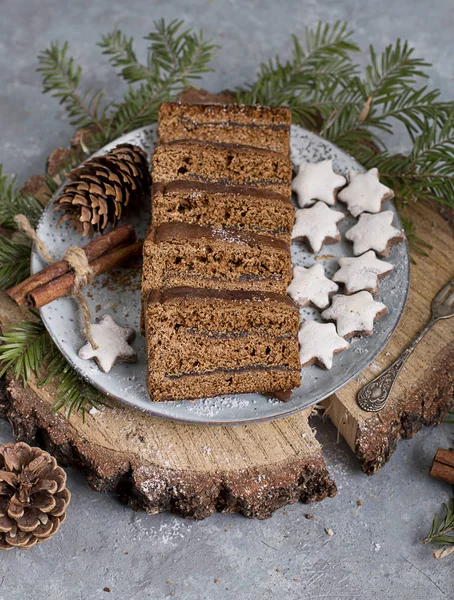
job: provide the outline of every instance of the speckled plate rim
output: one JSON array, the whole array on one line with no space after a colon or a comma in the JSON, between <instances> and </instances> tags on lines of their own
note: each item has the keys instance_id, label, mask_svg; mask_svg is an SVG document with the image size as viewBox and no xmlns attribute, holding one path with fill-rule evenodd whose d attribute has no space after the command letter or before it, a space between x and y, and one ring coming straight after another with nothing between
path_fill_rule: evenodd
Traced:
<instances>
[{"instance_id":1,"label":"speckled plate rim","mask_svg":"<svg viewBox=\"0 0 454 600\"><path fill-rule=\"evenodd\" d=\"M191 413L191 418L176 415L170 415L154 410L154 407L164 403L154 403L150 401L150 408L144 408L138 405L124 397L113 394L109 391L93 377L83 370L68 357L58 337L54 336L47 320L43 318L43 323L57 346L71 365L82 378L108 397L134 408L139 411L165 420L193 425L226 426L237 426L258 424L292 416L317 404L337 392L356 378L371 364L376 357L385 347L401 321L408 299L410 279L410 257L406 238L402 244L405 248L406 281L402 281L404 289L402 296L402 304L400 310L395 316L394 324L380 344L372 351L368 355L366 362L353 372L349 378L320 396L317 400L285 410L286 403L281 403L281 409L279 414L259 416L255 414L252 418L224 421L215 419L205 420L197 419L197 413ZM363 167L354 158L331 142L314 133L303 129L298 126L291 126L319 140L321 144L327 144L333 148L359 170L364 171ZM127 134L108 144L97 152L93 156L105 153L106 149L127 141L130 136L139 135L151 126L144 126ZM398 214L394 207L395 220L398 227L403 227ZM49 202L50 204L68 181L64 181ZM36 255L34 250L31 256L31 264ZM42 316L42 308L40 312Z\"/></svg>"}]
</instances>

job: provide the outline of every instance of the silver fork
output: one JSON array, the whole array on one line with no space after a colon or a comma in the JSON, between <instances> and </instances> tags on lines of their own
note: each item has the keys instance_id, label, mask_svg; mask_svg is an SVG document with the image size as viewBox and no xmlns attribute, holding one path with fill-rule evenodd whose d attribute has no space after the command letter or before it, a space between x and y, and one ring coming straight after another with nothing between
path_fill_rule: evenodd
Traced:
<instances>
[{"instance_id":1,"label":"silver fork","mask_svg":"<svg viewBox=\"0 0 454 600\"><path fill-rule=\"evenodd\" d=\"M394 384L401 369L417 345L424 336L433 326L437 321L454 316L454 279L453 279L440 290L433 300L431 306L431 318L413 342L401 355L397 360L393 363L381 374L362 388L357 395L357 402L361 409L368 412L377 412L382 410L385 406L390 396Z\"/></svg>"}]
</instances>

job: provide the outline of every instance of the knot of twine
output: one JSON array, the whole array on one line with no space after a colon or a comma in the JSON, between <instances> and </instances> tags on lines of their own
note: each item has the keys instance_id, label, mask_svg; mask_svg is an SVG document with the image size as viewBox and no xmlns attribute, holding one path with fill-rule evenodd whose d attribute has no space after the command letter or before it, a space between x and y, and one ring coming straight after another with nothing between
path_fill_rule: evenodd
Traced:
<instances>
[{"instance_id":1,"label":"knot of twine","mask_svg":"<svg viewBox=\"0 0 454 600\"><path fill-rule=\"evenodd\" d=\"M83 321L83 332L86 338L95 351L98 347L93 338L91 328L91 316L88 304L82 292L94 278L94 274L89 264L88 259L83 249L77 246L72 246L67 249L62 258L67 262L73 271L75 279L71 291L71 296L78 301L82 309ZM38 236L25 215L16 215L15 220L20 230L35 243L36 247L48 264L53 264L56 262L50 255L44 243Z\"/></svg>"}]
</instances>

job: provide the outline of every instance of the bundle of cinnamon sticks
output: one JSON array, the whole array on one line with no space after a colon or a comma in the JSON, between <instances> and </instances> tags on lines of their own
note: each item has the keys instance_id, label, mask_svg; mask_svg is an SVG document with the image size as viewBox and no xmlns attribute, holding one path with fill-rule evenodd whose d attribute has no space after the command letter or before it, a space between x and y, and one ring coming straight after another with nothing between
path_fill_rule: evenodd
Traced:
<instances>
[{"instance_id":1,"label":"bundle of cinnamon sticks","mask_svg":"<svg viewBox=\"0 0 454 600\"><path fill-rule=\"evenodd\" d=\"M62 260L51 265L37 273L29 277L19 284L8 290L7 294L19 307L25 303L29 306L38 309L59 298L70 294L74 284L75 276L68 262ZM143 242L137 241L134 229L131 224L126 224L94 240L82 248L86 255L90 266L95 277L112 269L117 266L141 255Z\"/></svg>"}]
</instances>

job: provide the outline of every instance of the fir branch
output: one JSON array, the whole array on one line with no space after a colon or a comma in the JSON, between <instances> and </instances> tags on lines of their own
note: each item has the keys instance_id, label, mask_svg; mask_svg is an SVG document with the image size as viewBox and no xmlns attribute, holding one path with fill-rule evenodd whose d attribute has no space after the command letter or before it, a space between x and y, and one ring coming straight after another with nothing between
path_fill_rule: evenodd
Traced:
<instances>
[{"instance_id":1,"label":"fir branch","mask_svg":"<svg viewBox=\"0 0 454 600\"><path fill-rule=\"evenodd\" d=\"M10 239L4 236L0 236L0 290L5 290L19 283L29 276L30 270L30 263L31 243L27 238L20 236Z\"/></svg>"},{"instance_id":2,"label":"fir branch","mask_svg":"<svg viewBox=\"0 0 454 600\"><path fill-rule=\"evenodd\" d=\"M0 362L1 366L0 373L0 377L4 375L7 370L11 368L16 379L22 378L25 387L33 375L40 372L44 361L48 359L52 346L52 342L42 322L40 321L22 321L17 325L7 328L2 336L0 336Z\"/></svg>"},{"instance_id":3,"label":"fir branch","mask_svg":"<svg viewBox=\"0 0 454 600\"><path fill-rule=\"evenodd\" d=\"M103 403L102 397L96 389L81 378L60 353L54 345L55 350L46 367L47 375L38 381L38 385L42 386L48 383L56 377L58 382L57 395L53 405L54 411L64 410L69 419L73 411L82 413L83 420L85 420L86 412L90 407L99 408Z\"/></svg>"},{"instance_id":4,"label":"fir branch","mask_svg":"<svg viewBox=\"0 0 454 600\"><path fill-rule=\"evenodd\" d=\"M79 88L82 72L81 66L76 65L73 57L67 57L68 45L67 41L62 46L57 42L52 42L50 47L39 54L38 59L40 65L36 71L42 74L43 93L51 93L52 97L58 98L67 111L71 124L78 127L95 125L101 133L105 134L108 106L101 108L104 94L103 90L81 92Z\"/></svg>"},{"instance_id":5,"label":"fir branch","mask_svg":"<svg viewBox=\"0 0 454 600\"><path fill-rule=\"evenodd\" d=\"M56 398L53 406L56 411L64 409L69 417L74 410L82 413L83 418L89 406L99 406L102 402L101 396L94 388L82 380L67 362L53 342L42 321L29 321L25 320L14 326L7 328L0 338L0 377L4 375L7 370L11 368L15 378L22 378L25 387L32 377L36 377L38 385L43 385L55 379L58 385ZM35 317L39 318L38 313L32 313Z\"/></svg>"},{"instance_id":6,"label":"fir branch","mask_svg":"<svg viewBox=\"0 0 454 600\"><path fill-rule=\"evenodd\" d=\"M171 99L195 80L199 79L202 74L212 70L208 65L218 47L209 40L204 39L203 32L193 33L189 30L180 31L184 22L175 20L168 25L163 20L155 22L156 30L145 37L150 43L146 68L139 63L123 65L122 75L126 67L126 80L130 82L131 77L137 81L145 80L138 89L130 85L123 102L115 105L116 112L112 115L108 138L113 139L126 132L156 120L159 106L162 102ZM123 60L129 60L125 55L121 56L113 54L115 62L121 66ZM123 43L123 49L129 43L124 37L120 39Z\"/></svg>"},{"instance_id":7,"label":"fir branch","mask_svg":"<svg viewBox=\"0 0 454 600\"><path fill-rule=\"evenodd\" d=\"M29 194L22 193L16 185L16 177L9 177L3 173L2 165L0 165L0 225L7 228L16 229L16 224L13 217L17 214L25 214L33 226L36 225L43 210L41 203L33 196Z\"/></svg>"},{"instance_id":8,"label":"fir branch","mask_svg":"<svg viewBox=\"0 0 454 600\"><path fill-rule=\"evenodd\" d=\"M427 543L439 545L454 545L454 497L449 504L444 504L445 514L439 522L438 512L434 516L430 532L428 536L424 538L423 543L427 544Z\"/></svg>"},{"instance_id":9,"label":"fir branch","mask_svg":"<svg viewBox=\"0 0 454 600\"><path fill-rule=\"evenodd\" d=\"M297 37L293 36L292 58L283 64L278 56L260 65L258 76L255 82L237 89L237 101L248 104L256 103L273 106L284 104L291 106L309 103L313 100L312 95L315 89L327 85L340 87L356 73L357 67L352 63L350 54L359 50L358 46L351 40L352 32L348 30L346 23L337 22L333 25L325 24L320 22L315 30L306 29L306 43L304 49Z\"/></svg>"},{"instance_id":10,"label":"fir branch","mask_svg":"<svg viewBox=\"0 0 454 600\"><path fill-rule=\"evenodd\" d=\"M103 49L103 54L109 56L109 61L114 68L119 68L121 77L130 84L149 79L155 76L148 67L138 61L136 54L133 48L133 38L128 38L118 29L117 29L103 36L101 41L98 45Z\"/></svg>"},{"instance_id":11,"label":"fir branch","mask_svg":"<svg viewBox=\"0 0 454 600\"><path fill-rule=\"evenodd\" d=\"M431 66L431 64L421 59L412 57L414 49L408 47L408 42L401 43L399 38L394 45L387 46L379 59L372 45L369 47L371 64L365 68L365 85L368 97L372 95L375 103L386 101L387 97L398 94L405 89L414 87L419 78L428 78L427 74L422 68Z\"/></svg>"}]
</instances>

